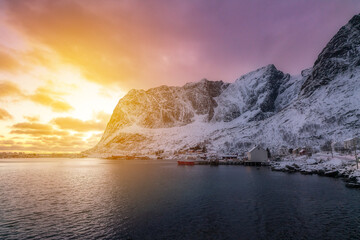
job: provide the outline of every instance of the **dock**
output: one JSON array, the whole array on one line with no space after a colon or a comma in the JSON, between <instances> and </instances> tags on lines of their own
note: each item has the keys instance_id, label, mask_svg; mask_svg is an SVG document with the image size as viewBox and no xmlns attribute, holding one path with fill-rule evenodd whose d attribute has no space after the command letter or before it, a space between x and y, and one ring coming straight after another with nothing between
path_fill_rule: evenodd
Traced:
<instances>
[{"instance_id":1,"label":"dock","mask_svg":"<svg viewBox=\"0 0 360 240\"><path fill-rule=\"evenodd\" d=\"M205 160L201 161L194 161L194 165L209 165L213 166L222 165L235 165L252 166L266 166L270 165L268 163L260 162L250 162L241 160L223 161L216 161Z\"/></svg>"}]
</instances>

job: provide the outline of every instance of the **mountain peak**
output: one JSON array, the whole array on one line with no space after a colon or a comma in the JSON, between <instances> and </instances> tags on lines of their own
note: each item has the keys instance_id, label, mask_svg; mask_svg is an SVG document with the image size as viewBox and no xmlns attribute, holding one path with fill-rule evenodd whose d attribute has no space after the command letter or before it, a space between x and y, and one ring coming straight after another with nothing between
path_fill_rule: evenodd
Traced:
<instances>
[{"instance_id":1,"label":"mountain peak","mask_svg":"<svg viewBox=\"0 0 360 240\"><path fill-rule=\"evenodd\" d=\"M275 66L274 64L270 64L263 66L251 72L267 72L278 71L278 70Z\"/></svg>"},{"instance_id":2,"label":"mountain peak","mask_svg":"<svg viewBox=\"0 0 360 240\"><path fill-rule=\"evenodd\" d=\"M337 76L360 66L360 14L353 16L350 21L339 30L322 51L315 62L311 73L302 86L301 95L305 96L309 96L317 89L322 86L330 83Z\"/></svg>"},{"instance_id":3,"label":"mountain peak","mask_svg":"<svg viewBox=\"0 0 360 240\"><path fill-rule=\"evenodd\" d=\"M283 77L284 73L280 71L276 68L274 64L268 64L268 65L261 67L255 70L243 75L237 79L236 79L235 83L239 84L243 84L240 82L244 81L248 81L250 79L256 80L257 82L261 81L259 82L267 81L271 79L278 79Z\"/></svg>"},{"instance_id":4,"label":"mountain peak","mask_svg":"<svg viewBox=\"0 0 360 240\"><path fill-rule=\"evenodd\" d=\"M353 16L349 22L351 24L359 29L360 25L360 13L358 14Z\"/></svg>"}]
</instances>

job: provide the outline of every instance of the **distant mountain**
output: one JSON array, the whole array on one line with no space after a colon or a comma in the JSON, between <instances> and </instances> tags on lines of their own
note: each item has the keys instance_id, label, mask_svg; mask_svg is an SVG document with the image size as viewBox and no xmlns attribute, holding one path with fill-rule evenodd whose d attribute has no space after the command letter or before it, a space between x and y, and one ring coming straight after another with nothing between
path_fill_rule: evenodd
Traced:
<instances>
[{"instance_id":1,"label":"distant mountain","mask_svg":"<svg viewBox=\"0 0 360 240\"><path fill-rule=\"evenodd\" d=\"M87 151L87 153L108 155L121 154L150 154L159 150L170 152L204 145L208 151L227 152L241 152L258 143L275 151L283 145L294 147L309 145L318 146L329 140L341 140L359 133L360 121L360 14L353 17L330 41L319 55L313 67L305 70L299 76L291 76L280 71L273 65L266 66L242 76L233 83L225 83L221 81L209 81L205 79L194 83L189 83L181 87L173 87L163 86L147 90L132 90L120 100L114 111L101 140L95 147Z\"/></svg>"}]
</instances>

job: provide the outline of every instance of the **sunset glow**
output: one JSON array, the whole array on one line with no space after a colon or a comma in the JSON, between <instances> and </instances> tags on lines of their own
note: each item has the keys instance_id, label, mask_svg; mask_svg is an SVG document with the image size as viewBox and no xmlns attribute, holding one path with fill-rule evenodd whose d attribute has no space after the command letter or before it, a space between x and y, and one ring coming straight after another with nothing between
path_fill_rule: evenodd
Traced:
<instances>
[{"instance_id":1,"label":"sunset glow","mask_svg":"<svg viewBox=\"0 0 360 240\"><path fill-rule=\"evenodd\" d=\"M349 17L358 11L354 6L360 7L360 2L331 0L324 4L320 1L300 1L291 5L285 0L274 4L264 1L262 7L255 1L204 1L172 1L172 5L165 1L102 1L54 1L38 0L32 1L0 0L0 151L51 152L76 152L88 149L98 142L116 104L131 88L146 89L164 84L178 86L205 78L231 82L246 72L271 63L286 72L298 75L300 70L311 66L319 52L328 40Z\"/></svg>"}]
</instances>

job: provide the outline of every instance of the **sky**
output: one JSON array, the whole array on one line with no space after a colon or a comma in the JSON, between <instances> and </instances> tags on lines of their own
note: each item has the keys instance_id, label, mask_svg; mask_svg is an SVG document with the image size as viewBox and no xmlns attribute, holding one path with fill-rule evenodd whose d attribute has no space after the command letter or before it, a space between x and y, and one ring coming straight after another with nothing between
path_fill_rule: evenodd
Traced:
<instances>
[{"instance_id":1,"label":"sky","mask_svg":"<svg viewBox=\"0 0 360 240\"><path fill-rule=\"evenodd\" d=\"M301 70L312 66L317 56L334 34L354 15L360 13L360 1L356 0L207 0L106 0L102 1L92 0L34 0L30 1L10 0L0 0L0 151L45 152L79 152L94 146L99 140L117 102L131 89L146 89L163 85L180 86L188 82L198 81L203 78L232 82L243 74L271 63L286 73L299 74Z\"/></svg>"}]
</instances>

